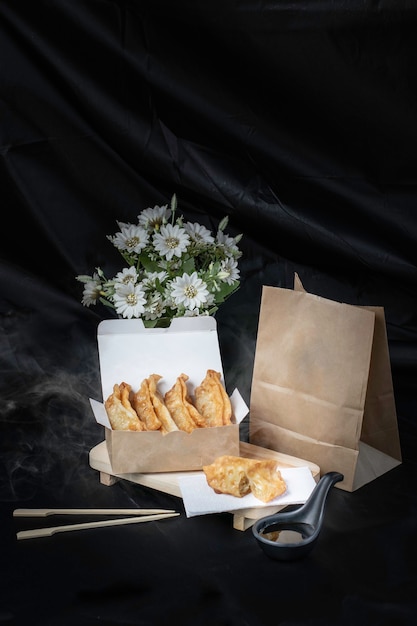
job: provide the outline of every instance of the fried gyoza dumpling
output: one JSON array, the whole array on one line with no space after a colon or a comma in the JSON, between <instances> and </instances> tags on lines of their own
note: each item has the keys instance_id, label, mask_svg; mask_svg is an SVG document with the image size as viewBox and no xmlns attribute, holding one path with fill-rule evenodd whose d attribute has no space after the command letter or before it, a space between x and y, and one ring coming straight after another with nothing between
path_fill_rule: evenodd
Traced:
<instances>
[{"instance_id":1,"label":"fried gyoza dumpling","mask_svg":"<svg viewBox=\"0 0 417 626\"><path fill-rule=\"evenodd\" d=\"M145 425L142 423L137 414L131 405L129 398L131 389L129 384L122 382L120 385L116 384L113 387L113 393L105 400L105 408L111 425L114 430L127 430L140 431L145 430Z\"/></svg>"},{"instance_id":2,"label":"fried gyoza dumpling","mask_svg":"<svg viewBox=\"0 0 417 626\"><path fill-rule=\"evenodd\" d=\"M161 423L161 430L164 434L175 430L179 430L168 409L165 403L162 395L157 388L157 383L162 377L157 374L152 374L147 380L151 401L156 415Z\"/></svg>"},{"instance_id":3,"label":"fried gyoza dumpling","mask_svg":"<svg viewBox=\"0 0 417 626\"><path fill-rule=\"evenodd\" d=\"M180 385L182 392L182 401L188 413L192 419L198 427L206 427L207 425L204 416L200 414L196 407L193 403L192 399L188 392L186 381L190 378L186 375L181 373L181 377Z\"/></svg>"},{"instance_id":4,"label":"fried gyoza dumpling","mask_svg":"<svg viewBox=\"0 0 417 626\"><path fill-rule=\"evenodd\" d=\"M286 491L287 487L285 482L278 468L278 462L272 459L266 459L257 461L248 467L247 472L251 491L255 497L264 502L268 502L281 495Z\"/></svg>"},{"instance_id":5,"label":"fried gyoza dumpling","mask_svg":"<svg viewBox=\"0 0 417 626\"><path fill-rule=\"evenodd\" d=\"M231 423L232 411L231 402L221 381L221 373L208 369L205 378L195 390L194 394L195 398L195 405L199 413L204 417L206 426L213 427L227 425Z\"/></svg>"},{"instance_id":6,"label":"fried gyoza dumpling","mask_svg":"<svg viewBox=\"0 0 417 626\"><path fill-rule=\"evenodd\" d=\"M224 493L238 497L242 497L252 492L255 497L264 502L269 502L286 491L286 485L278 468L278 462L272 459L266 459L258 460L228 455L224 455L216 459L211 465L203 466L204 471L208 485L218 493Z\"/></svg>"},{"instance_id":7,"label":"fried gyoza dumpling","mask_svg":"<svg viewBox=\"0 0 417 626\"><path fill-rule=\"evenodd\" d=\"M173 387L164 395L165 403L172 417L179 429L189 433L199 426L194 419L190 411L190 402L188 398L188 391L186 386L186 382L189 377L185 374L181 374L177 379Z\"/></svg>"},{"instance_id":8,"label":"fried gyoza dumpling","mask_svg":"<svg viewBox=\"0 0 417 626\"><path fill-rule=\"evenodd\" d=\"M224 455L217 458L212 464L203 466L203 470L205 474L208 485L217 493L222 493L232 495L239 498L247 495L250 491L250 485L247 473L248 459L240 457L228 455Z\"/></svg>"},{"instance_id":9,"label":"fried gyoza dumpling","mask_svg":"<svg viewBox=\"0 0 417 626\"><path fill-rule=\"evenodd\" d=\"M156 413L152 402L149 388L148 379L144 379L141 384L137 392L132 395L132 405L140 419L145 423L147 430L157 430L161 428L161 422Z\"/></svg>"}]
</instances>

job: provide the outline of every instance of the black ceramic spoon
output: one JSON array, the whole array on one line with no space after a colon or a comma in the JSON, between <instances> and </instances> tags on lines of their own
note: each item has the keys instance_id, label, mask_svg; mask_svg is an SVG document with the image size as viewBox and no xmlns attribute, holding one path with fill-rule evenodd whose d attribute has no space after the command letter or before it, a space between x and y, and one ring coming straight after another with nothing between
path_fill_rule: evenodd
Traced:
<instances>
[{"instance_id":1,"label":"black ceramic spoon","mask_svg":"<svg viewBox=\"0 0 417 626\"><path fill-rule=\"evenodd\" d=\"M262 549L270 558L278 560L291 560L303 557L310 552L314 545L322 527L326 500L331 487L336 483L343 480L344 476L337 472L329 472L324 474L315 487L305 504L294 510L280 512L258 519L252 527L253 535Z\"/></svg>"}]
</instances>

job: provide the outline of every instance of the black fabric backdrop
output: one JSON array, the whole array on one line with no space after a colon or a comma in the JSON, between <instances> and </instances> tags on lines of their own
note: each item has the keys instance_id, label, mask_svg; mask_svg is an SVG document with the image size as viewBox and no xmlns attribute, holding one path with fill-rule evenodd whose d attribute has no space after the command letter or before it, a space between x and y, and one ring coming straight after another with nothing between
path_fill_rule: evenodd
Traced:
<instances>
[{"instance_id":1,"label":"black fabric backdrop","mask_svg":"<svg viewBox=\"0 0 417 626\"><path fill-rule=\"evenodd\" d=\"M231 391L237 385L248 402L262 284L292 288L293 272L298 272L307 291L343 302L384 306L403 457L406 468L415 468L417 441L415 382L417 374L417 218L416 146L417 142L417 11L414 3L396 0L381 2L297 2L120 0L0 0L0 188L2 239L0 251L1 499L6 508L59 493L70 499L71 486L80 479L87 495L94 489L84 474L88 450L103 436L92 420L87 397L100 397L96 339L97 325L109 312L81 306L82 287L74 278L101 265L109 274L119 266L119 256L105 236L117 232L116 220L133 222L141 209L167 203L175 192L183 215L213 228L228 214L230 235L242 233L241 288L217 313L226 382ZM217 605L229 618L212 617L211 623L267 624L262 612L245 618L235 606ZM370 624L385 623L374 607L359 610L355 601L344 610L342 624L356 624L358 615L373 614ZM393 610L391 623L405 624L416 607L400 592L389 600L407 607ZM153 623L120 616L105 624ZM74 622L55 617L54 624L97 623L74 616ZM305 613L296 611L292 620L270 623L300 624ZM365 524L358 499L358 529ZM400 578L411 590L416 578ZM38 623L49 624L43 613ZM406 512L415 513L415 501Z\"/></svg>"}]
</instances>

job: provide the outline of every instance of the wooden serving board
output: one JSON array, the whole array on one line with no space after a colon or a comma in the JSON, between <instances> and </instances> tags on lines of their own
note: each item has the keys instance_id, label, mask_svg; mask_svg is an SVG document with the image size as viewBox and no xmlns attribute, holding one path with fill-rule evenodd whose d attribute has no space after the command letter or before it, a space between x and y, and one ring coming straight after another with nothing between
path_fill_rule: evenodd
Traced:
<instances>
[{"instance_id":1,"label":"wooden serving board","mask_svg":"<svg viewBox=\"0 0 417 626\"><path fill-rule=\"evenodd\" d=\"M114 474L112 470L105 440L91 449L89 456L89 463L92 468L100 472L100 479L101 483L109 486L122 479L179 497L181 497L181 491L179 485L179 479L183 476L198 474L202 471L182 472L143 473L121 474ZM283 468L302 467L309 467L316 482L320 479L320 469L316 464L299 458L284 454L241 441L240 446L240 455L247 458L264 459L277 459ZM278 506L255 508L248 508L233 512L233 527L238 530L247 530L258 518L273 514L284 507Z\"/></svg>"}]
</instances>

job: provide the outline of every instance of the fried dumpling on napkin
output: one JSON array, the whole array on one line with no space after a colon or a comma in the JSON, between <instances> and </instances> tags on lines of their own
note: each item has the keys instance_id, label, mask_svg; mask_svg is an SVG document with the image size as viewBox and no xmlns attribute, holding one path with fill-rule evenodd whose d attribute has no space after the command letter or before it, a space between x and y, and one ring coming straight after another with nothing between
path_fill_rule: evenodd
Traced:
<instances>
[{"instance_id":1,"label":"fried dumpling on napkin","mask_svg":"<svg viewBox=\"0 0 417 626\"><path fill-rule=\"evenodd\" d=\"M132 406L129 397L130 397L131 387L126 383L122 382L121 384L115 384L113 387L113 393L105 400L105 408L111 425L114 430L124 430L141 431L145 430L145 426L141 421Z\"/></svg>"},{"instance_id":2,"label":"fried dumpling on napkin","mask_svg":"<svg viewBox=\"0 0 417 626\"><path fill-rule=\"evenodd\" d=\"M165 403L172 417L179 429L189 433L199 426L194 419L190 410L191 403L188 396L188 391L186 386L186 382L189 377L183 373L177 377L176 381L170 390L166 392L164 397Z\"/></svg>"},{"instance_id":3,"label":"fried dumpling on napkin","mask_svg":"<svg viewBox=\"0 0 417 626\"><path fill-rule=\"evenodd\" d=\"M268 502L281 495L286 491L287 486L278 468L278 462L272 459L266 459L257 461L246 468L250 485L250 489L255 497L264 502Z\"/></svg>"},{"instance_id":4,"label":"fried dumpling on napkin","mask_svg":"<svg viewBox=\"0 0 417 626\"><path fill-rule=\"evenodd\" d=\"M172 431L179 430L166 405L163 397L157 387L157 383L163 377L157 374L152 374L147 380L151 401L156 415L161 423L161 430L164 434Z\"/></svg>"},{"instance_id":5,"label":"fried dumpling on napkin","mask_svg":"<svg viewBox=\"0 0 417 626\"><path fill-rule=\"evenodd\" d=\"M205 418L205 426L212 427L227 425L231 423L232 411L231 402L221 381L221 374L209 368L204 379L194 392L195 406L200 414Z\"/></svg>"},{"instance_id":6,"label":"fried dumpling on napkin","mask_svg":"<svg viewBox=\"0 0 417 626\"><path fill-rule=\"evenodd\" d=\"M239 498L247 495L250 491L250 485L247 473L247 459L240 457L229 455L224 455L217 458L212 464L203 466L203 470L208 484L216 493L222 493L232 495Z\"/></svg>"},{"instance_id":7,"label":"fried dumpling on napkin","mask_svg":"<svg viewBox=\"0 0 417 626\"><path fill-rule=\"evenodd\" d=\"M156 413L152 402L149 387L148 379L144 379L141 384L137 392L134 393L132 397L132 405L140 419L144 422L147 430L159 430L162 426L161 422Z\"/></svg>"},{"instance_id":8,"label":"fried dumpling on napkin","mask_svg":"<svg viewBox=\"0 0 417 626\"><path fill-rule=\"evenodd\" d=\"M219 457L211 464L202 467L208 484L216 493L224 493L238 497L242 497L251 492L258 499L266 503L283 494L287 487L278 468L278 462L272 459L251 459L229 455L224 455Z\"/></svg>"}]
</instances>

